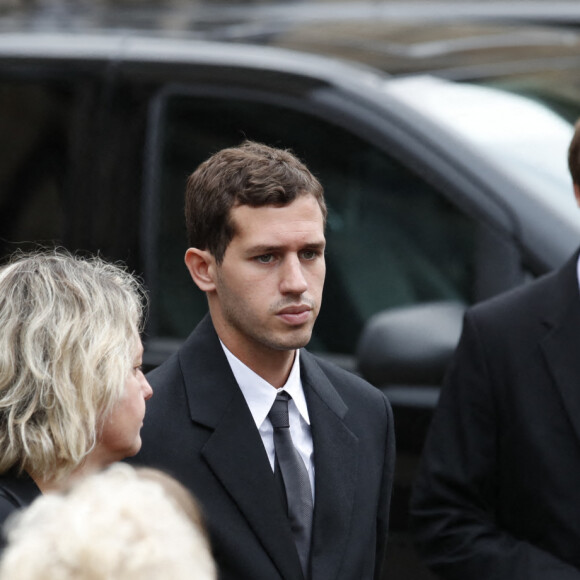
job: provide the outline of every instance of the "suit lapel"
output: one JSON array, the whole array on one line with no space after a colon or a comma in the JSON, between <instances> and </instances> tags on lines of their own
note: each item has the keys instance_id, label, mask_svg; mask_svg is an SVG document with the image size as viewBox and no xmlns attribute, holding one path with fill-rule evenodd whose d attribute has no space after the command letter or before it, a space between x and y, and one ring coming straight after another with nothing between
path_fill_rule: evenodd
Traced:
<instances>
[{"instance_id":1,"label":"suit lapel","mask_svg":"<svg viewBox=\"0 0 580 580\"><path fill-rule=\"evenodd\" d=\"M546 326L550 329L540 344L544 353L547 364L560 392L576 435L580 441L580 297L576 272L576 265L577 255L569 261L559 273L555 279L557 285L552 295L547 297L550 303L556 305L555 313L546 319Z\"/></svg>"},{"instance_id":2,"label":"suit lapel","mask_svg":"<svg viewBox=\"0 0 580 580\"><path fill-rule=\"evenodd\" d=\"M246 403L241 395L242 400L233 402L224 413L222 422L217 426L212 436L202 450L202 455L214 473L245 517L252 529L279 570L282 577L300 579L302 575L297 553L286 515L283 512L281 499L275 484L273 474L261 439L248 409L243 407ZM253 429L247 427L251 420Z\"/></svg>"},{"instance_id":3,"label":"suit lapel","mask_svg":"<svg viewBox=\"0 0 580 580\"><path fill-rule=\"evenodd\" d=\"M302 380L308 404L314 448L315 480L315 504L311 556L312 578L316 580L337 578L342 558L345 553L350 532L355 492L358 474L358 439L346 426L343 419L348 409L336 391L313 358L307 351L301 351Z\"/></svg>"},{"instance_id":4,"label":"suit lapel","mask_svg":"<svg viewBox=\"0 0 580 580\"><path fill-rule=\"evenodd\" d=\"M285 579L301 579L302 575L299 560L289 526L262 441L246 402L235 380L209 317L206 317L187 341L180 358L192 419L214 430L200 453L214 474L245 517L249 525ZM187 352L193 352L196 356L188 356Z\"/></svg>"}]
</instances>

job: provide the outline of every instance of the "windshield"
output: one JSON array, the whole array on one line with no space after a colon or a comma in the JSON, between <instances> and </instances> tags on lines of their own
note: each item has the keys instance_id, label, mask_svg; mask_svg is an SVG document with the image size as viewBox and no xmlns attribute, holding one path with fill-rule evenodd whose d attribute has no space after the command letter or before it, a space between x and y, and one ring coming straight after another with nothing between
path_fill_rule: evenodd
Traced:
<instances>
[{"instance_id":1,"label":"windshield","mask_svg":"<svg viewBox=\"0 0 580 580\"><path fill-rule=\"evenodd\" d=\"M567 166L567 151L573 132L573 123L553 108L548 101L542 101L538 96L532 97L489 86L456 83L432 77L409 77L390 82L387 92L397 94L407 104L422 111L427 116L474 147L500 167L527 191L540 198L566 218L575 207L571 181ZM575 112L580 115L580 108Z\"/></svg>"}]
</instances>

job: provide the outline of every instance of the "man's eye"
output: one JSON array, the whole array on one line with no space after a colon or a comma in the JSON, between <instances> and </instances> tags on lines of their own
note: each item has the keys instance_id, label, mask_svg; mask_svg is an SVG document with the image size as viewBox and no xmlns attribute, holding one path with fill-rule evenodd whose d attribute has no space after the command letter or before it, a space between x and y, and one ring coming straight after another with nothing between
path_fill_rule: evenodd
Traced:
<instances>
[{"instance_id":1,"label":"man's eye","mask_svg":"<svg viewBox=\"0 0 580 580\"><path fill-rule=\"evenodd\" d=\"M263 255L256 257L256 259L259 263L263 263L266 264L272 262L273 258L273 255L271 254L266 254L264 255Z\"/></svg>"},{"instance_id":2,"label":"man's eye","mask_svg":"<svg viewBox=\"0 0 580 580\"><path fill-rule=\"evenodd\" d=\"M314 250L306 250L302 252L302 255L303 259L307 260L311 260L315 259L318 255L318 252Z\"/></svg>"}]
</instances>

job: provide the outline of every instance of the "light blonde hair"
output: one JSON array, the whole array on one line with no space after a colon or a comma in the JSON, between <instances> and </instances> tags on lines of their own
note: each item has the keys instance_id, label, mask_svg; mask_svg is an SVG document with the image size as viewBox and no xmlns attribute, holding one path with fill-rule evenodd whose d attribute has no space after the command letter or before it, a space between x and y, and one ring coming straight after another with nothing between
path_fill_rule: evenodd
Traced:
<instances>
[{"instance_id":1,"label":"light blonde hair","mask_svg":"<svg viewBox=\"0 0 580 580\"><path fill-rule=\"evenodd\" d=\"M84 478L67 493L41 495L26 509L12 517L8 524L8 542L0 567L1 580L121 580L156 580L163 578L174 580L216 580L215 566L205 534L181 509L181 499L175 498L162 481L142 474L127 464L115 464L103 472Z\"/></svg>"},{"instance_id":2,"label":"light blonde hair","mask_svg":"<svg viewBox=\"0 0 580 580\"><path fill-rule=\"evenodd\" d=\"M39 477L59 480L79 466L96 443L100 426L124 392L125 382L131 371L143 318L144 295L138 281L120 266L108 263L98 257L82 258L60 250L18 255L0 269L0 450L0 474L12 469Z\"/></svg>"}]
</instances>

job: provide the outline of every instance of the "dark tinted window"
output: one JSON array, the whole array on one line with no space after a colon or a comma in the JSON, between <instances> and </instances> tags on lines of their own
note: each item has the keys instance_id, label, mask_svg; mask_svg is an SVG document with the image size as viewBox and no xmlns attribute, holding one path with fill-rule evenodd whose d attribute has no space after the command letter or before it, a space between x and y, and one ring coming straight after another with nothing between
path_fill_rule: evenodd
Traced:
<instances>
[{"instance_id":1,"label":"dark tinted window","mask_svg":"<svg viewBox=\"0 0 580 580\"><path fill-rule=\"evenodd\" d=\"M108 260L124 260L132 270L141 271L139 240L145 123L151 89L135 82L121 83L113 76L102 76L98 68L62 66L56 70L41 62L15 70L5 70L5 63L0 63L0 215L0 259L20 248L33 250L39 246L64 246L73 251L99 253Z\"/></svg>"},{"instance_id":2,"label":"dark tinted window","mask_svg":"<svg viewBox=\"0 0 580 580\"><path fill-rule=\"evenodd\" d=\"M49 244L62 240L64 233L63 194L72 108L73 94L70 87L58 83L40 82L0 81L0 192L0 252L5 255L18 247L30 247L32 240Z\"/></svg>"},{"instance_id":3,"label":"dark tinted window","mask_svg":"<svg viewBox=\"0 0 580 580\"><path fill-rule=\"evenodd\" d=\"M154 336L185 337L206 310L205 297L196 289L183 264L186 245L183 212L183 195L186 178L200 162L222 147L236 145L246 138L293 150L321 180L325 188L329 214L327 229L327 275L323 305L311 347L322 351L352 354L363 323L373 313L389 307L441 299L471 301L473 285L474 228L471 222L425 181L381 150L339 127L315 117L292 109L252 101L173 95L164 101L159 134L161 161L155 192L157 223L153 231L156 256L148 279L158 281L152 297L153 316L151 329Z\"/></svg>"}]
</instances>

